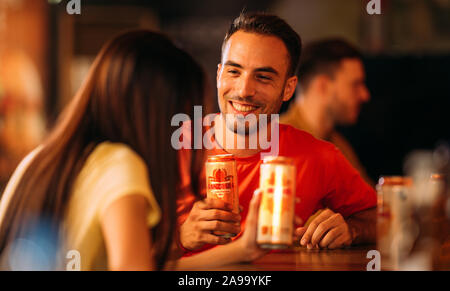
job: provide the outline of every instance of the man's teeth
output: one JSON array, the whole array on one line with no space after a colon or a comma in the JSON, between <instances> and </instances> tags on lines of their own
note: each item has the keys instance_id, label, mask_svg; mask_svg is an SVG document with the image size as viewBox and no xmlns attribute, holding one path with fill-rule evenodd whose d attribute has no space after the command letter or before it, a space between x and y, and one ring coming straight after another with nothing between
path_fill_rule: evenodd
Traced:
<instances>
[{"instance_id":1,"label":"man's teeth","mask_svg":"<svg viewBox=\"0 0 450 291\"><path fill-rule=\"evenodd\" d=\"M233 107L237 110L243 112L247 112L255 110L258 107L249 105L243 105L232 102Z\"/></svg>"}]
</instances>

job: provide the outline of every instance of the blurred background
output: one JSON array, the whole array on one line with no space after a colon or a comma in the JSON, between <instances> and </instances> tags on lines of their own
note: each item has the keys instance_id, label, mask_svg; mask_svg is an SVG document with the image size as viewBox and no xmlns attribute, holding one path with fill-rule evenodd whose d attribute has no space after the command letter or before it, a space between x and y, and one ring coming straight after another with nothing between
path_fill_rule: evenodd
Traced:
<instances>
[{"instance_id":1,"label":"blurred background","mask_svg":"<svg viewBox=\"0 0 450 291\"><path fill-rule=\"evenodd\" d=\"M123 30L135 28L146 28L165 32L202 64L210 79L211 88L215 88L215 75L220 56L220 48L225 33L231 21L244 9L248 11L265 11L277 14L288 22L300 35L305 43L326 37L343 37L363 50L371 101L363 106L358 123L353 126L339 129L354 147L370 177L376 181L380 175L403 174L402 164L407 154L416 149L432 149L450 140L450 10L450 0L381 0L381 15L368 15L366 8L368 0L252 0L248 1L166 0L141 1L135 0L81 0L81 14L69 14L66 8L70 0L0 0L0 194L11 174L23 156L40 142L54 123L57 116L79 88L95 56L106 41Z\"/></svg>"}]
</instances>

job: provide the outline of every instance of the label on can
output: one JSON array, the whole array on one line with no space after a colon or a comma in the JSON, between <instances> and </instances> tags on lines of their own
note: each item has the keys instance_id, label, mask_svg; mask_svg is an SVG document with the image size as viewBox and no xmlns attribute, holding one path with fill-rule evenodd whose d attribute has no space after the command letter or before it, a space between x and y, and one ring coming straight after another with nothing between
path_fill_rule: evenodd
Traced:
<instances>
[{"instance_id":1,"label":"label on can","mask_svg":"<svg viewBox=\"0 0 450 291\"><path fill-rule=\"evenodd\" d=\"M208 157L205 167L206 170L207 196L209 198L221 200L231 205L232 211L235 213L239 213L239 198L238 194L236 162L233 155L219 155ZM237 234L231 234L219 232L214 232L216 235L228 237L234 236Z\"/></svg>"},{"instance_id":2,"label":"label on can","mask_svg":"<svg viewBox=\"0 0 450 291\"><path fill-rule=\"evenodd\" d=\"M290 246L292 242L294 210L295 186L295 166L291 164L271 162L273 163L263 164L261 166L260 186L262 198L259 213L257 239L257 243L263 247L274 248L280 248Z\"/></svg>"},{"instance_id":3,"label":"label on can","mask_svg":"<svg viewBox=\"0 0 450 291\"><path fill-rule=\"evenodd\" d=\"M216 164L207 178L207 194L209 198L218 199L228 203L231 205L235 204L234 198L235 184L235 178L233 174L233 170L226 166L228 165L218 165Z\"/></svg>"}]
</instances>

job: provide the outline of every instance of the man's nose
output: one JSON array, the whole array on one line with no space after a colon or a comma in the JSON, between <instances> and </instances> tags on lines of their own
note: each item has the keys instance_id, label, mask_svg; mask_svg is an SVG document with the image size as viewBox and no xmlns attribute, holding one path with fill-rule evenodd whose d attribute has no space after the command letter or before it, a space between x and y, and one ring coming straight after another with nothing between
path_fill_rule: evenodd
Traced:
<instances>
[{"instance_id":1,"label":"man's nose","mask_svg":"<svg viewBox=\"0 0 450 291\"><path fill-rule=\"evenodd\" d=\"M254 96L256 91L256 90L253 78L250 75L242 74L238 84L237 92L239 93L239 97L243 98L250 97Z\"/></svg>"},{"instance_id":2,"label":"man's nose","mask_svg":"<svg viewBox=\"0 0 450 291\"><path fill-rule=\"evenodd\" d=\"M370 99L370 93L365 85L363 85L361 89L360 98L362 102L368 102Z\"/></svg>"}]
</instances>

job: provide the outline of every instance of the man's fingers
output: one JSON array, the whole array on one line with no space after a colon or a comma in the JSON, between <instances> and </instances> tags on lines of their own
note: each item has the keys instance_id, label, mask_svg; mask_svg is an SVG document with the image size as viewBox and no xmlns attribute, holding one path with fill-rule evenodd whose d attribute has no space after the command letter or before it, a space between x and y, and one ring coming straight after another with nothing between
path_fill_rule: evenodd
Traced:
<instances>
[{"instance_id":1,"label":"man's fingers","mask_svg":"<svg viewBox=\"0 0 450 291\"><path fill-rule=\"evenodd\" d=\"M230 205L230 204L218 199L206 198L198 206L199 208L204 210L211 209L219 209L227 211L232 211L232 205Z\"/></svg>"},{"instance_id":2,"label":"man's fingers","mask_svg":"<svg viewBox=\"0 0 450 291\"><path fill-rule=\"evenodd\" d=\"M307 227L300 227L296 229L295 230L295 235L300 237L303 236L304 232L305 233L307 229Z\"/></svg>"},{"instance_id":3,"label":"man's fingers","mask_svg":"<svg viewBox=\"0 0 450 291\"><path fill-rule=\"evenodd\" d=\"M342 233L342 229L338 227L331 230L326 234L320 242L319 245L320 247L325 248L329 247Z\"/></svg>"},{"instance_id":4,"label":"man's fingers","mask_svg":"<svg viewBox=\"0 0 450 291\"><path fill-rule=\"evenodd\" d=\"M202 238L202 241L207 244L220 245L226 244L230 242L231 242L231 238L227 238L218 236L211 234L204 234Z\"/></svg>"},{"instance_id":5,"label":"man's fingers","mask_svg":"<svg viewBox=\"0 0 450 291\"><path fill-rule=\"evenodd\" d=\"M233 223L229 223L215 220L213 221L205 221L199 222L199 227L200 227L202 231L217 231L230 233L234 234L238 234L241 230L240 225L237 225Z\"/></svg>"},{"instance_id":6,"label":"man's fingers","mask_svg":"<svg viewBox=\"0 0 450 291\"><path fill-rule=\"evenodd\" d=\"M307 244L307 249L313 249L315 246L310 243Z\"/></svg>"},{"instance_id":7,"label":"man's fingers","mask_svg":"<svg viewBox=\"0 0 450 291\"><path fill-rule=\"evenodd\" d=\"M302 236L306 230L308 228L304 227L300 227L295 229L294 230L293 237L293 241L296 243L300 243L300 240Z\"/></svg>"},{"instance_id":8,"label":"man's fingers","mask_svg":"<svg viewBox=\"0 0 450 291\"><path fill-rule=\"evenodd\" d=\"M342 247L351 245L352 239L351 241L351 237L347 231L346 232L345 226L343 226L341 234L331 243L330 243L328 247L329 249L342 248Z\"/></svg>"},{"instance_id":9,"label":"man's fingers","mask_svg":"<svg viewBox=\"0 0 450 291\"><path fill-rule=\"evenodd\" d=\"M343 247L346 240L346 237L344 235L340 235L340 236L336 238L333 242L328 245L328 249L334 249Z\"/></svg>"},{"instance_id":10,"label":"man's fingers","mask_svg":"<svg viewBox=\"0 0 450 291\"><path fill-rule=\"evenodd\" d=\"M333 214L335 214L333 212L327 209L326 209L311 222L308 227L301 240L301 245L305 246L309 243L311 243L311 239L316 229L320 224L321 223L327 219Z\"/></svg>"},{"instance_id":11,"label":"man's fingers","mask_svg":"<svg viewBox=\"0 0 450 291\"><path fill-rule=\"evenodd\" d=\"M209 210L204 210L199 218L199 220L203 220L207 221L212 220L221 220L219 221L238 223L241 221L241 216L238 214L232 212L220 210L218 209L207 209Z\"/></svg>"},{"instance_id":12,"label":"man's fingers","mask_svg":"<svg viewBox=\"0 0 450 291\"><path fill-rule=\"evenodd\" d=\"M321 240L327 232L336 227L339 225L340 221L336 219L337 218L333 215L327 219L319 224L313 234L311 238L311 243L314 245L318 245Z\"/></svg>"}]
</instances>

